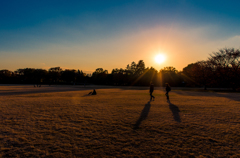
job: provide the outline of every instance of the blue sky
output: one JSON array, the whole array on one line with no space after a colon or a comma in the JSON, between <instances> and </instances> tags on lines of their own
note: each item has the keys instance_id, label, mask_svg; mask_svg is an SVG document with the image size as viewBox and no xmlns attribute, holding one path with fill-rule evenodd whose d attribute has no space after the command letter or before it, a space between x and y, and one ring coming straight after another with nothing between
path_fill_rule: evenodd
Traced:
<instances>
[{"instance_id":1,"label":"blue sky","mask_svg":"<svg viewBox=\"0 0 240 158\"><path fill-rule=\"evenodd\" d=\"M16 0L14 1L0 1L0 69L5 69L14 70L27 67L47 69L51 67L58 66L71 69L81 69L87 72L91 72L100 66L110 71L114 68L124 68L133 61L144 60L147 66L152 66L159 70L165 66L173 66L180 70L184 67L193 62L206 59L210 53L224 47L234 47L239 49L240 35L240 14L239 9L240 1L209 1L171 0L167 1L159 0L113 0L63 1L59 0L45 1ZM158 52L163 53L167 56L167 61L159 65L155 64L153 58ZM182 56L181 62L177 61Z\"/></svg>"}]
</instances>

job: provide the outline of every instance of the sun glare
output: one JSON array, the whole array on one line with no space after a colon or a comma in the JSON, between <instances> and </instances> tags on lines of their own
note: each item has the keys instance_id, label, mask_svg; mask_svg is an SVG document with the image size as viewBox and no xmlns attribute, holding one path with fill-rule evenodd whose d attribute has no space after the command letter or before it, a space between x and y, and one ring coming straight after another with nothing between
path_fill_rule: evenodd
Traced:
<instances>
[{"instance_id":1,"label":"sun glare","mask_svg":"<svg viewBox=\"0 0 240 158\"><path fill-rule=\"evenodd\" d=\"M165 61L166 57L162 54L159 54L155 56L155 62L160 64L161 63Z\"/></svg>"}]
</instances>

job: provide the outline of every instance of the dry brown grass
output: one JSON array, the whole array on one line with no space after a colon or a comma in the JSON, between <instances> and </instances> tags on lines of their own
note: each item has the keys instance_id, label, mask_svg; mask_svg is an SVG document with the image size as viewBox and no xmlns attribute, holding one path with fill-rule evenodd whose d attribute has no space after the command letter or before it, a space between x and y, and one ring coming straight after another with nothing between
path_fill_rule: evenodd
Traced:
<instances>
[{"instance_id":1,"label":"dry brown grass","mask_svg":"<svg viewBox=\"0 0 240 158\"><path fill-rule=\"evenodd\" d=\"M31 86L0 86L0 117L1 121L0 128L0 156L5 157L232 157L240 157L240 94L234 93L229 94L205 92L171 91L170 96L171 104L167 103L164 92L160 89L154 91L155 101L149 102L149 94L147 90L107 88L97 89L97 96L85 96L90 90L79 87L48 87L34 88Z\"/></svg>"}]
</instances>

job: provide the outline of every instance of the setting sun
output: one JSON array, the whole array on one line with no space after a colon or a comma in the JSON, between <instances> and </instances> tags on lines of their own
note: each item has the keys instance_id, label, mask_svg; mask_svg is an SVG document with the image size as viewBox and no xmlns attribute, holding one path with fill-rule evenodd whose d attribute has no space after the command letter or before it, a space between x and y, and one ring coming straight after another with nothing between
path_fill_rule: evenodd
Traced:
<instances>
[{"instance_id":1,"label":"setting sun","mask_svg":"<svg viewBox=\"0 0 240 158\"><path fill-rule=\"evenodd\" d=\"M155 62L159 64L165 61L166 58L163 54L159 54L155 56Z\"/></svg>"}]
</instances>

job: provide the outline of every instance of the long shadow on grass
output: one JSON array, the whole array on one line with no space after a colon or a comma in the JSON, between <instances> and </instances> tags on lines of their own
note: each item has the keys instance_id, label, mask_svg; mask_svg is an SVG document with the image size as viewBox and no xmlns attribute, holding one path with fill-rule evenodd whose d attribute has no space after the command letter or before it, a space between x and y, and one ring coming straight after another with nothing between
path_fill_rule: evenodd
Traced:
<instances>
[{"instance_id":1,"label":"long shadow on grass","mask_svg":"<svg viewBox=\"0 0 240 158\"><path fill-rule=\"evenodd\" d=\"M141 113L140 117L139 118L135 124L133 128L134 129L138 129L142 121L146 119L150 110L151 105L150 102L150 101L146 104L145 105L145 106Z\"/></svg>"},{"instance_id":2,"label":"long shadow on grass","mask_svg":"<svg viewBox=\"0 0 240 158\"><path fill-rule=\"evenodd\" d=\"M179 113L180 111L178 107L170 102L171 101L168 101L169 105L169 109L171 110L175 121L180 122L181 122L181 119Z\"/></svg>"}]
</instances>

